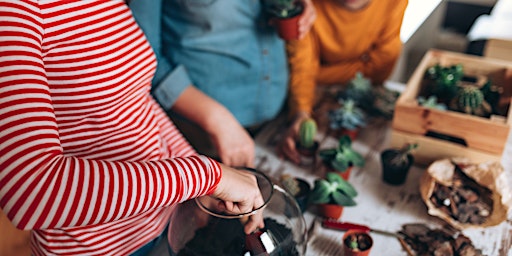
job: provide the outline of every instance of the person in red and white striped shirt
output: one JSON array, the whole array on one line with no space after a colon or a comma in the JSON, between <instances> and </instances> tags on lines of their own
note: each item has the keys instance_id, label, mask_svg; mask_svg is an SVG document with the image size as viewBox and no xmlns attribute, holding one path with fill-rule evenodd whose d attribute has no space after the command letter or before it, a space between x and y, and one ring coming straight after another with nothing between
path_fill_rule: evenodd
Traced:
<instances>
[{"instance_id":1,"label":"person in red and white striped shirt","mask_svg":"<svg viewBox=\"0 0 512 256\"><path fill-rule=\"evenodd\" d=\"M229 209L235 212L246 212L263 203L254 177L239 172L204 156L198 156L149 94L150 84L156 65L153 52L124 2L108 0L89 1L27 0L0 0L0 206L19 229L32 230L31 246L34 255L128 255L159 235L164 230L174 205L189 199L210 194L225 200ZM262 225L262 220L257 217L245 232Z\"/></svg>"}]
</instances>

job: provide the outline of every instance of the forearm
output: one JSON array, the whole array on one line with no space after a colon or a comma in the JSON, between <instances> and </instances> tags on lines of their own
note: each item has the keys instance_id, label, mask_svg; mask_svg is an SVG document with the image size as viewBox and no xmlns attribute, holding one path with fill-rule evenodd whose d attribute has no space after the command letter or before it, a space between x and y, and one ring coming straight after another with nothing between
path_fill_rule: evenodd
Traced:
<instances>
[{"instance_id":1,"label":"forearm","mask_svg":"<svg viewBox=\"0 0 512 256\"><path fill-rule=\"evenodd\" d=\"M219 120L223 120L227 117L237 123L237 122L233 115L222 105L195 87L191 85L185 89L172 107L173 111L181 115L199 126L210 134L214 133L222 125L227 125L219 123Z\"/></svg>"}]
</instances>

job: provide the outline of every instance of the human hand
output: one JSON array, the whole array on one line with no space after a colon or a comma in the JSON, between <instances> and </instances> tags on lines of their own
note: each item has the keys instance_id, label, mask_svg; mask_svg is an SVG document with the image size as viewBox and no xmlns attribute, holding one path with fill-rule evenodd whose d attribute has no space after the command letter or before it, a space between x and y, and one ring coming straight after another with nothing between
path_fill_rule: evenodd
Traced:
<instances>
[{"instance_id":1,"label":"human hand","mask_svg":"<svg viewBox=\"0 0 512 256\"><path fill-rule=\"evenodd\" d=\"M312 0L304 0L304 10L303 14L299 20L299 39L302 39L310 29L312 26L317 17L316 10L312 2Z\"/></svg>"},{"instance_id":2,"label":"human hand","mask_svg":"<svg viewBox=\"0 0 512 256\"><path fill-rule=\"evenodd\" d=\"M279 146L279 150L280 154L287 158L291 161L297 164L300 164L300 155L296 148L296 143L298 136L300 125L304 119L308 118L310 116L305 113L299 113L295 119L289 127L284 137Z\"/></svg>"},{"instance_id":3,"label":"human hand","mask_svg":"<svg viewBox=\"0 0 512 256\"><path fill-rule=\"evenodd\" d=\"M225 164L230 166L245 167L254 167L255 147L254 141L249 134L238 122L235 118L230 115L222 116L222 119L218 120L218 125L210 134L221 161Z\"/></svg>"},{"instance_id":4,"label":"human hand","mask_svg":"<svg viewBox=\"0 0 512 256\"><path fill-rule=\"evenodd\" d=\"M220 164L222 169L222 176L212 196L222 200L222 205L218 205L221 207L227 212L233 214L237 214L248 213L264 205L264 200L259 189L256 177L250 173L234 169L224 164ZM258 229L264 227L263 216L261 209L249 217L244 227L244 233L249 234Z\"/></svg>"}]
</instances>

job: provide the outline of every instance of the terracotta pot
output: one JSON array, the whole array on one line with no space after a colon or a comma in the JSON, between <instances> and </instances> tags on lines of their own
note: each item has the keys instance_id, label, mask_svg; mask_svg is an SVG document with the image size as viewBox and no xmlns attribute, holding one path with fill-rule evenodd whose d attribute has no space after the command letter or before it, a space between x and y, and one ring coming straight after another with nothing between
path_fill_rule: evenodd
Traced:
<instances>
[{"instance_id":1,"label":"terracotta pot","mask_svg":"<svg viewBox=\"0 0 512 256\"><path fill-rule=\"evenodd\" d=\"M373 240L369 233L365 231L356 229L351 229L347 231L346 231L343 237L342 236L343 251L343 255L346 256L368 256L373 246ZM367 242L367 245L365 249L361 250L355 250L349 247L349 237L355 236L353 235L357 235L359 239L362 239Z\"/></svg>"},{"instance_id":2,"label":"terracotta pot","mask_svg":"<svg viewBox=\"0 0 512 256\"><path fill-rule=\"evenodd\" d=\"M359 128L358 128L354 130L342 129L341 132L341 136L346 135L348 135L350 137L351 141L355 141L357 137L359 132Z\"/></svg>"},{"instance_id":3,"label":"terracotta pot","mask_svg":"<svg viewBox=\"0 0 512 256\"><path fill-rule=\"evenodd\" d=\"M273 23L275 24L278 34L283 40L295 40L299 38L299 29L298 22L300 18L302 15L302 13L300 14L290 18L275 18L273 19Z\"/></svg>"},{"instance_id":4,"label":"terracotta pot","mask_svg":"<svg viewBox=\"0 0 512 256\"><path fill-rule=\"evenodd\" d=\"M414 157L410 153L407 157L408 162L401 166L396 166L391 164L390 161L397 153L398 155L398 150L394 149L389 149L381 152L382 175L382 179L387 183L391 185L402 185L405 181L407 177L408 172L414 161Z\"/></svg>"},{"instance_id":5,"label":"terracotta pot","mask_svg":"<svg viewBox=\"0 0 512 256\"><path fill-rule=\"evenodd\" d=\"M353 166L348 167L345 171L341 172L332 168L330 165L326 164L328 169L328 172L334 172L340 175L343 179L348 181L349 178L352 170L353 168Z\"/></svg>"},{"instance_id":6,"label":"terracotta pot","mask_svg":"<svg viewBox=\"0 0 512 256\"><path fill-rule=\"evenodd\" d=\"M341 217L344 207L336 204L318 204L317 207L318 214L326 218L337 219L339 219Z\"/></svg>"},{"instance_id":7,"label":"terracotta pot","mask_svg":"<svg viewBox=\"0 0 512 256\"><path fill-rule=\"evenodd\" d=\"M300 160L300 165L303 166L309 166L313 165L316 161L316 156L318 151L319 145L319 143L315 141L313 146L310 148L306 148L302 147L299 143L296 143L296 147L301 157Z\"/></svg>"}]
</instances>

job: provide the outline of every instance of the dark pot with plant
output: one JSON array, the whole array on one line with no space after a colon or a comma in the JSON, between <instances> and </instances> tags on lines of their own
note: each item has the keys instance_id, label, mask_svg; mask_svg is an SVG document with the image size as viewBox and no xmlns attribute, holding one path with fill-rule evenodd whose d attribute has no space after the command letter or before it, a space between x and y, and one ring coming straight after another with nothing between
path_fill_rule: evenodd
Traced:
<instances>
[{"instance_id":1,"label":"dark pot with plant","mask_svg":"<svg viewBox=\"0 0 512 256\"><path fill-rule=\"evenodd\" d=\"M390 149L384 150L381 154L381 161L383 170L382 175L382 179L387 183L393 185L400 185L404 183L406 179L408 172L410 168L414 162L414 158L411 152L419 146L416 142L411 144L407 143L402 148L398 149Z\"/></svg>"},{"instance_id":2,"label":"dark pot with plant","mask_svg":"<svg viewBox=\"0 0 512 256\"><path fill-rule=\"evenodd\" d=\"M350 230L346 231L342 239L343 245L344 256L368 256L373 246L373 239L367 231L355 229Z\"/></svg>"},{"instance_id":3,"label":"dark pot with plant","mask_svg":"<svg viewBox=\"0 0 512 256\"><path fill-rule=\"evenodd\" d=\"M355 140L357 136L360 129L366 125L365 119L366 115L364 111L356 105L356 101L352 99L339 99L340 107L336 109L329 111L328 115L329 119L329 127L332 131L336 131L338 135L347 135L353 140Z\"/></svg>"},{"instance_id":4,"label":"dark pot with plant","mask_svg":"<svg viewBox=\"0 0 512 256\"><path fill-rule=\"evenodd\" d=\"M264 6L266 11L271 17L271 21L276 27L278 34L282 39L287 40L291 40L298 39L299 35L298 22L303 12L304 7L304 3L300 0L264 0Z\"/></svg>"},{"instance_id":5,"label":"dark pot with plant","mask_svg":"<svg viewBox=\"0 0 512 256\"><path fill-rule=\"evenodd\" d=\"M316 205L318 214L326 218L338 219L341 217L344 207L355 206L356 204L353 198L357 196L357 192L353 186L339 175L335 173L327 173L325 178L315 180L313 189L310 194L309 201L309 205Z\"/></svg>"},{"instance_id":6,"label":"dark pot with plant","mask_svg":"<svg viewBox=\"0 0 512 256\"><path fill-rule=\"evenodd\" d=\"M319 151L319 155L323 162L332 171L337 173L346 180L348 180L352 167L356 166L360 167L364 166L365 162L363 156L352 148L352 142L349 136L345 135L339 139L338 146L334 148L324 149Z\"/></svg>"},{"instance_id":7,"label":"dark pot with plant","mask_svg":"<svg viewBox=\"0 0 512 256\"><path fill-rule=\"evenodd\" d=\"M349 81L346 89L342 95L343 99L354 99L355 103L362 107L367 107L364 109L369 110L373 106L374 98L375 98L374 93L372 86L371 80L366 77L360 72L356 72L354 78Z\"/></svg>"},{"instance_id":8,"label":"dark pot with plant","mask_svg":"<svg viewBox=\"0 0 512 256\"><path fill-rule=\"evenodd\" d=\"M317 126L315 120L311 118L305 118L301 123L299 129L299 136L296 145L297 150L301 156L300 164L304 166L308 166L314 164L316 159L316 154L319 147L319 142L315 141L315 137L317 132Z\"/></svg>"},{"instance_id":9,"label":"dark pot with plant","mask_svg":"<svg viewBox=\"0 0 512 256\"><path fill-rule=\"evenodd\" d=\"M282 185L284 189L294 197L299 207L303 213L306 211L308 203L309 196L311 191L311 187L309 183L305 180L301 178L292 176L288 174L282 175L280 180Z\"/></svg>"}]
</instances>

